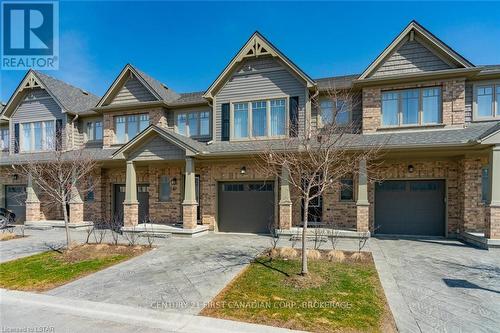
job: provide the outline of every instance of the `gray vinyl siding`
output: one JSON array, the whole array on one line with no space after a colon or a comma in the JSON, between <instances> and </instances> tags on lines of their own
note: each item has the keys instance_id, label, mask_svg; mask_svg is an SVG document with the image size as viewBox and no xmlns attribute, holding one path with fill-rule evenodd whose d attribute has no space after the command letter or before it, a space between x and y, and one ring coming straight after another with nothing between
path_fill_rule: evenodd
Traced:
<instances>
[{"instance_id":1,"label":"gray vinyl siding","mask_svg":"<svg viewBox=\"0 0 500 333\"><path fill-rule=\"evenodd\" d=\"M468 81L465 85L465 122L468 123L472 121L472 115L473 95L473 83Z\"/></svg>"},{"instance_id":2,"label":"gray vinyl siding","mask_svg":"<svg viewBox=\"0 0 500 333\"><path fill-rule=\"evenodd\" d=\"M10 152L14 153L14 124L21 123L42 121L59 119L63 119L63 124L66 124L65 116L62 112L61 108L58 104L45 90L38 88L26 92L23 100L19 104L11 117L10 126L10 132L9 134L11 139L10 146Z\"/></svg>"},{"instance_id":3,"label":"gray vinyl siding","mask_svg":"<svg viewBox=\"0 0 500 333\"><path fill-rule=\"evenodd\" d=\"M451 67L418 41L414 40L415 41L407 41L392 54L377 70L371 77L377 77L413 73L450 69Z\"/></svg>"},{"instance_id":4,"label":"gray vinyl siding","mask_svg":"<svg viewBox=\"0 0 500 333\"><path fill-rule=\"evenodd\" d=\"M185 158L185 153L182 149L167 142L161 137L155 136L140 147L129 156L128 160L139 161L166 160L181 160Z\"/></svg>"},{"instance_id":5,"label":"gray vinyl siding","mask_svg":"<svg viewBox=\"0 0 500 333\"><path fill-rule=\"evenodd\" d=\"M153 101L157 100L153 94L135 77L130 77L125 83L112 100L111 104L116 104L131 103L142 102Z\"/></svg>"},{"instance_id":6,"label":"gray vinyl siding","mask_svg":"<svg viewBox=\"0 0 500 333\"><path fill-rule=\"evenodd\" d=\"M216 101L215 108L216 115L215 120L215 140L221 141L221 105L225 103L232 103L238 101L247 101L265 99L283 95L299 97L299 131L303 131L305 122L305 97L306 89L305 84L300 82L297 78L279 64L275 60L273 66L268 65L268 71L258 71L254 73L233 74L215 96ZM249 65L255 65L254 62Z\"/></svg>"}]
</instances>

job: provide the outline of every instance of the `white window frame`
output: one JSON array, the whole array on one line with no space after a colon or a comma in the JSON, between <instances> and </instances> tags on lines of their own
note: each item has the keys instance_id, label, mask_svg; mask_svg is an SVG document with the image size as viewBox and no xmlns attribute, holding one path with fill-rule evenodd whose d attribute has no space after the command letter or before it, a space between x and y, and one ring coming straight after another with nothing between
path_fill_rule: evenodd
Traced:
<instances>
[{"instance_id":1,"label":"white window frame","mask_svg":"<svg viewBox=\"0 0 500 333\"><path fill-rule=\"evenodd\" d=\"M4 127L6 128L0 128L0 141L6 131L6 141L2 141L3 143L2 142L2 147L0 147L0 151L9 151L10 147L10 131L9 127ZM6 146L5 149L3 146Z\"/></svg>"},{"instance_id":2,"label":"white window frame","mask_svg":"<svg viewBox=\"0 0 500 333\"><path fill-rule=\"evenodd\" d=\"M180 111L175 113L175 132L182 135L179 131L178 124L178 119L179 115L185 115L186 119L186 133L184 134L186 137L197 138L203 138L210 137L211 133L211 124L212 118L210 114L210 110L198 110L194 111ZM208 134L201 134L201 113L208 113L208 118L207 118L209 122L208 127ZM196 119L198 130L198 134L191 134L190 131L189 120L191 114L197 114Z\"/></svg>"},{"instance_id":3,"label":"white window frame","mask_svg":"<svg viewBox=\"0 0 500 333\"><path fill-rule=\"evenodd\" d=\"M264 98L259 98L239 100L232 100L229 102L230 106L230 141L239 141L279 139L288 137L290 124L289 123L289 104L290 96L286 95L277 95L275 96L267 96ZM270 136L271 127L271 100L285 100L285 118L284 135ZM266 127L264 136L253 136L253 125L252 118L253 114L252 105L253 102L261 102L266 101ZM234 104L247 103L248 107L247 131L248 135L247 137L235 137L234 116Z\"/></svg>"},{"instance_id":4,"label":"white window frame","mask_svg":"<svg viewBox=\"0 0 500 333\"><path fill-rule=\"evenodd\" d=\"M57 144L57 136L56 119L52 120L43 120L28 122L19 123L19 153L27 153L49 151L55 151ZM53 144L53 148L46 148L46 132L46 123L50 122L54 123L53 124L54 133ZM38 123L36 122L41 122L42 136L42 149L35 149L35 135L34 123ZM24 150L24 126L30 126L30 150Z\"/></svg>"},{"instance_id":5,"label":"white window frame","mask_svg":"<svg viewBox=\"0 0 500 333\"><path fill-rule=\"evenodd\" d=\"M439 125L443 125L443 90L441 86L428 86L422 87L409 88L394 90L387 90L381 91L380 100L380 128L394 128L417 127L422 127ZM439 122L435 123L423 123L423 91L426 89L433 89L435 88L439 89L438 108ZM401 93L409 90L418 90L418 120L416 124L403 124L402 103L402 95ZM398 111L397 109L398 125L383 125L383 102L382 95L385 93L393 93L397 94L398 98Z\"/></svg>"},{"instance_id":6,"label":"white window frame","mask_svg":"<svg viewBox=\"0 0 500 333\"><path fill-rule=\"evenodd\" d=\"M473 100L472 121L485 121L496 120L500 119L500 95L497 91L497 87L500 87L500 81L496 80L492 81L486 81L478 83L473 83ZM478 92L477 94L478 88L486 87L490 87L488 86L492 87L492 116L486 117L480 117L478 114L478 108L477 102Z\"/></svg>"},{"instance_id":7,"label":"white window frame","mask_svg":"<svg viewBox=\"0 0 500 333\"><path fill-rule=\"evenodd\" d=\"M129 122L128 120L130 116L135 116L137 121L136 120L137 128L137 132L136 137L140 132L141 134L140 127L140 117L146 115L148 116L149 124L151 124L151 120L149 116L149 113L140 113L136 114L130 114L118 115L114 116L113 120L114 128L114 144L125 144L134 138L129 138L128 135L128 130ZM116 125L116 121L118 117L124 117L125 119L125 142L117 142L117 135L116 131L117 127Z\"/></svg>"},{"instance_id":8,"label":"white window frame","mask_svg":"<svg viewBox=\"0 0 500 333\"><path fill-rule=\"evenodd\" d=\"M338 108L337 103L342 101L347 108L348 118L347 123L343 124L336 124L336 126L341 127L345 127L349 126L352 122L352 103L349 98L345 99L339 98L338 99L332 98L322 97L324 98L320 98L318 105L319 113L319 118L320 128L331 124L327 122L324 122L323 117L323 110L321 106L321 102L330 102L333 104L332 109L332 124L336 122L336 116L338 113Z\"/></svg>"}]
</instances>

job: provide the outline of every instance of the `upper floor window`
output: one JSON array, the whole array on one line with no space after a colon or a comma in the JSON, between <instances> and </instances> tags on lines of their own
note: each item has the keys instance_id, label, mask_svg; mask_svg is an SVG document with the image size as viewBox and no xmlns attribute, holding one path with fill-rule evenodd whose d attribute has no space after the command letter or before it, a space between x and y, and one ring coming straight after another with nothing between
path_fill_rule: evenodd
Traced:
<instances>
[{"instance_id":1,"label":"upper floor window","mask_svg":"<svg viewBox=\"0 0 500 333\"><path fill-rule=\"evenodd\" d=\"M149 114L138 114L140 115L135 115L119 116L115 117L115 130L116 136L115 143L126 143L149 126Z\"/></svg>"},{"instance_id":2,"label":"upper floor window","mask_svg":"<svg viewBox=\"0 0 500 333\"><path fill-rule=\"evenodd\" d=\"M7 128L4 128L0 129L0 151L8 151L9 149L9 140L10 142L9 133L9 129Z\"/></svg>"},{"instance_id":3,"label":"upper floor window","mask_svg":"<svg viewBox=\"0 0 500 333\"><path fill-rule=\"evenodd\" d=\"M177 114L177 132L182 135L192 137L206 136L210 135L210 113L207 111L201 112L195 111L197 112L185 112Z\"/></svg>"},{"instance_id":4,"label":"upper floor window","mask_svg":"<svg viewBox=\"0 0 500 333\"><path fill-rule=\"evenodd\" d=\"M487 85L481 85L475 87L475 119L489 119L493 118L500 117L500 84L491 84Z\"/></svg>"},{"instance_id":5,"label":"upper floor window","mask_svg":"<svg viewBox=\"0 0 500 333\"><path fill-rule=\"evenodd\" d=\"M441 89L438 87L429 87L431 88L409 89L397 91L388 91L382 93L382 126L389 127L436 124L441 123Z\"/></svg>"},{"instance_id":6,"label":"upper floor window","mask_svg":"<svg viewBox=\"0 0 500 333\"><path fill-rule=\"evenodd\" d=\"M246 102L234 103L232 110L232 137L236 139L240 139L264 137L277 137L286 135L287 114L286 99L273 99L271 100L263 100Z\"/></svg>"},{"instance_id":7,"label":"upper floor window","mask_svg":"<svg viewBox=\"0 0 500 333\"><path fill-rule=\"evenodd\" d=\"M98 141L103 139L103 133L102 122L100 121L90 121L86 123L86 140L89 141Z\"/></svg>"},{"instance_id":8,"label":"upper floor window","mask_svg":"<svg viewBox=\"0 0 500 333\"><path fill-rule=\"evenodd\" d=\"M349 124L350 118L350 112L348 103L342 99L338 99L334 100L328 99L330 100L322 100L320 103L320 113L323 126L324 125L332 124L334 123L340 126L345 126Z\"/></svg>"},{"instance_id":9,"label":"upper floor window","mask_svg":"<svg viewBox=\"0 0 500 333\"><path fill-rule=\"evenodd\" d=\"M55 148L56 137L55 132L55 121L51 120L52 121L46 121L26 123L21 123L20 126L21 135L20 138L20 142L21 152L43 151L50 150L54 150Z\"/></svg>"}]
</instances>

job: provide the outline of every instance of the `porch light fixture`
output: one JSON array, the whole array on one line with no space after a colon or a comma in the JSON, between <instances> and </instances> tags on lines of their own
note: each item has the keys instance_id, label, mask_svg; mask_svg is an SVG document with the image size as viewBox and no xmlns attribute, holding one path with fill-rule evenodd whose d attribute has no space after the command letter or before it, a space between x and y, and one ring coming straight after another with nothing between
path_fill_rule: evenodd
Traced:
<instances>
[{"instance_id":1,"label":"porch light fixture","mask_svg":"<svg viewBox=\"0 0 500 333\"><path fill-rule=\"evenodd\" d=\"M246 173L246 167L244 166L242 166L240 170L240 174L243 175L247 174Z\"/></svg>"},{"instance_id":2,"label":"porch light fixture","mask_svg":"<svg viewBox=\"0 0 500 333\"><path fill-rule=\"evenodd\" d=\"M171 183L172 186L176 186L177 184L177 179L176 178L172 178Z\"/></svg>"},{"instance_id":3,"label":"porch light fixture","mask_svg":"<svg viewBox=\"0 0 500 333\"><path fill-rule=\"evenodd\" d=\"M413 173L414 171L414 166L412 165L408 165L408 171L409 173Z\"/></svg>"},{"instance_id":4,"label":"porch light fixture","mask_svg":"<svg viewBox=\"0 0 500 333\"><path fill-rule=\"evenodd\" d=\"M16 181L18 180L18 174L14 174L13 176L13 180Z\"/></svg>"}]
</instances>

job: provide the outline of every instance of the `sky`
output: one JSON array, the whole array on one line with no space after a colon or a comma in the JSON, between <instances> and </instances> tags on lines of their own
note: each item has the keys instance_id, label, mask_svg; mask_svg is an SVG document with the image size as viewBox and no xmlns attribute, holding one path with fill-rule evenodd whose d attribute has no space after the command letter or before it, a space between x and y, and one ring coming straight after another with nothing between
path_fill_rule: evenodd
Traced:
<instances>
[{"instance_id":1,"label":"sky","mask_svg":"<svg viewBox=\"0 0 500 333\"><path fill-rule=\"evenodd\" d=\"M90 2L60 1L60 70L45 73L102 96L125 65L131 63L178 92L205 91L254 31L259 31L312 78L361 73L413 18L475 65L500 64L500 2L471 3L463 2L383 2L257 2L128 2L106 1ZM5 104L26 72L4 71L0 75L0 98Z\"/></svg>"}]
</instances>

